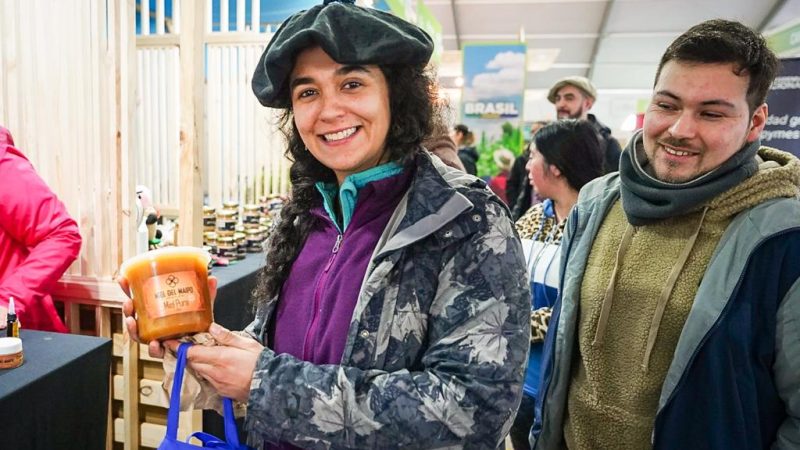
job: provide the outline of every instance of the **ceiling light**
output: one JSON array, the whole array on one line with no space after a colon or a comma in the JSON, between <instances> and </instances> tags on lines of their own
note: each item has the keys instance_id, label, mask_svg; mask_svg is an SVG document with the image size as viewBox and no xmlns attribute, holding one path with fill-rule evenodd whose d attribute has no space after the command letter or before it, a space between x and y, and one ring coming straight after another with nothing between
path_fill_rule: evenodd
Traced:
<instances>
[{"instance_id":1,"label":"ceiling light","mask_svg":"<svg viewBox=\"0 0 800 450\"><path fill-rule=\"evenodd\" d=\"M549 70L556 60L560 52L560 48L530 48L527 52L527 70L531 72L541 72Z\"/></svg>"}]
</instances>

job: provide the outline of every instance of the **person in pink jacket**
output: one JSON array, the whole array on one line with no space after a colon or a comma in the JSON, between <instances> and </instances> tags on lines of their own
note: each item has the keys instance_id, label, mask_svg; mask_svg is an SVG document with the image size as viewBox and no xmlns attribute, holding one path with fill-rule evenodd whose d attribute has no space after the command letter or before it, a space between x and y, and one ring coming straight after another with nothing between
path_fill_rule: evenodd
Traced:
<instances>
[{"instance_id":1,"label":"person in pink jacket","mask_svg":"<svg viewBox=\"0 0 800 450\"><path fill-rule=\"evenodd\" d=\"M17 317L22 327L26 329L66 332L67 328L59 317L49 292L55 283L79 254L81 241L77 223L68 213L64 205L37 174L29 161L14 145L13 139L8 130L0 126L0 180L5 180L0 186L0 328L5 328L9 298L14 297Z\"/></svg>"}]
</instances>

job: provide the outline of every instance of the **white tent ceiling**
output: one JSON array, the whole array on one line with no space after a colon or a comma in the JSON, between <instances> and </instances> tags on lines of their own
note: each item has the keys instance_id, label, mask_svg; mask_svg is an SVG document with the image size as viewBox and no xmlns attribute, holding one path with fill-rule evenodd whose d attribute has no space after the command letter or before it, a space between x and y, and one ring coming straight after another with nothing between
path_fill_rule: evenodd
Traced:
<instances>
[{"instance_id":1,"label":"white tent ceiling","mask_svg":"<svg viewBox=\"0 0 800 450\"><path fill-rule=\"evenodd\" d=\"M561 77L569 75L587 75L599 89L651 89L657 62L670 41L694 24L712 18L735 19L764 32L800 19L800 0L423 0L443 25L445 52L439 73L444 87L451 86L461 70L460 48L464 43L502 41L518 41L523 35L529 50L529 65L539 61L545 70L528 71L527 89L546 89Z\"/></svg>"}]
</instances>

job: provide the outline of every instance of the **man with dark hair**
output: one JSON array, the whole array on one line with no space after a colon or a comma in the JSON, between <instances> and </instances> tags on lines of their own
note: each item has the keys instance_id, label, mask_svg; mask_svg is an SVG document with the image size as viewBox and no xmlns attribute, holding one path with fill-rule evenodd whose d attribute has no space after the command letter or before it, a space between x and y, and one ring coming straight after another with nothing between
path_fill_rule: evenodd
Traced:
<instances>
[{"instance_id":1,"label":"man with dark hair","mask_svg":"<svg viewBox=\"0 0 800 450\"><path fill-rule=\"evenodd\" d=\"M800 161L789 153L761 146L759 136L767 119L766 95L779 63L760 35L738 22L711 20L692 27L671 44L661 60L642 131L634 135L620 161L620 171L585 185L571 214L562 244L562 282L546 339L542 367L543 377L530 444L536 449L738 449L800 449Z\"/></svg>"},{"instance_id":2,"label":"man with dark hair","mask_svg":"<svg viewBox=\"0 0 800 450\"><path fill-rule=\"evenodd\" d=\"M592 124L599 136L601 146L604 150L604 173L610 173L618 170L621 150L620 144L611 134L611 129L597 120L596 116L589 113L597 97L596 89L587 78L579 76L568 76L557 81L550 89L547 98L556 108L557 119L574 119L587 120Z\"/></svg>"}]
</instances>

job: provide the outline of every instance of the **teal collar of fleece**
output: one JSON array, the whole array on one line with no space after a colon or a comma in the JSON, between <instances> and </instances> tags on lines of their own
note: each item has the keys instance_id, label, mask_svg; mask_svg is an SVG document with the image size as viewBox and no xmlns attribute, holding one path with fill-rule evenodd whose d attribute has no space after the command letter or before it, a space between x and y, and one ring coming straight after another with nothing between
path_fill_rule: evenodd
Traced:
<instances>
[{"instance_id":1,"label":"teal collar of fleece","mask_svg":"<svg viewBox=\"0 0 800 450\"><path fill-rule=\"evenodd\" d=\"M341 234L343 234L352 219L358 196L359 190L369 183L391 177L403 172L403 167L394 162L389 162L358 173L353 174L345 178L341 186L337 186L336 183L329 183L317 182L315 186L322 195L325 210ZM335 199L338 192L339 202L342 212L342 224L340 225L337 220L337 214L335 214Z\"/></svg>"}]
</instances>

